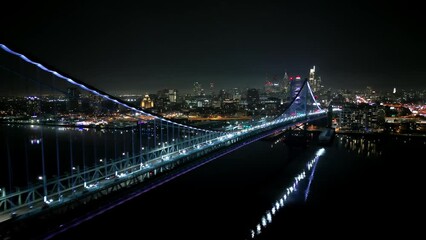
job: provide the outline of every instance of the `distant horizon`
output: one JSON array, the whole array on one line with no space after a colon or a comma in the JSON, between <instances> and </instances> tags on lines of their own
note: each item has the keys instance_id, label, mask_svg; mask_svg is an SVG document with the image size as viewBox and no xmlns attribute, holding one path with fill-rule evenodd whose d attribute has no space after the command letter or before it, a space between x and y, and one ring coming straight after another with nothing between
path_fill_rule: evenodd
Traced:
<instances>
[{"instance_id":1,"label":"distant horizon","mask_svg":"<svg viewBox=\"0 0 426 240\"><path fill-rule=\"evenodd\" d=\"M334 82L328 82L327 76L323 77L321 73L321 66L313 65L309 68L305 69L302 73L286 70L279 73L272 73L260 74L259 72L255 73L251 76L248 75L224 74L220 76L222 81L215 81L215 72L213 76L205 75L191 82L185 81L182 82L178 79L188 79L195 76L180 73L180 76L175 78L174 81L170 80L163 82L159 80L139 81L123 80L121 75L119 80L113 80L97 82L94 85L87 80L75 78L74 79L84 82L106 92L120 92L120 94L126 94L122 92L133 92L135 95L135 89L141 88L141 95L148 93L153 94L163 89L177 89L180 93L188 94L192 92L193 83L199 82L205 91L209 92L210 88L209 86L212 81L215 85L215 91L226 89L231 89L235 88L242 89L254 88L259 89L263 89L263 85L266 81L281 82L286 72L289 77L299 76L303 79L307 78L310 68L315 67L315 77L320 78L325 89L340 90L363 91L368 85L374 90L382 92L391 91L395 88L403 90L413 90L423 86L408 86L403 84L409 84L408 81L389 82L389 86L386 86L381 83L373 81L369 82L362 77L355 81L342 81L338 85ZM66 73L60 70L61 67L50 64L34 59L24 54L30 60L40 63L44 66L50 66L48 69L59 72L72 79L73 74ZM153 82L159 85L155 90L153 87L143 89L141 85L145 86L147 82ZM7 84L7 81L2 80L2 85ZM3 73L0 70L0 79ZM242 81L237 79L244 79L248 81ZM124 86L131 84L133 87ZM130 83L128 84L118 84L116 83ZM342 76L348 78L348 75ZM78 78L87 78L83 76ZM3 90L8 87L2 87ZM21 54L18 50L16 53ZM355 79L352 75L351 79ZM426 84L423 88L426 89ZM182 87L183 84L187 86ZM233 83L236 85L231 86ZM13 51L16 49L10 49ZM163 78L167 78L165 75Z\"/></svg>"},{"instance_id":2,"label":"distant horizon","mask_svg":"<svg viewBox=\"0 0 426 240\"><path fill-rule=\"evenodd\" d=\"M185 90L173 88L164 88L155 90L147 91L141 91L142 93L135 92L135 90L113 90L109 91L107 90L104 92L110 93L116 95L123 95L127 94L136 95L145 95L146 93L151 94L157 94L158 91L160 91L164 89L176 89L178 92L178 94L191 94L193 93L192 89L187 89ZM367 86L363 87L365 88L329 88L325 87L325 89L329 89L332 91L342 91L346 90L354 92L357 91L362 91L366 90ZM402 91L426 91L426 88L418 89L420 88L396 88L397 92ZM372 87L372 91L373 90L379 93L392 93L394 88L392 87L385 89L377 89ZM251 88L259 89L263 89L263 86L259 87L237 88L240 90L245 90ZM232 90L233 88L232 86L231 88L227 88L215 89L215 90L216 95L219 91L223 89L228 90ZM206 93L204 94L209 95L210 91L208 90L204 92Z\"/></svg>"},{"instance_id":3,"label":"distant horizon","mask_svg":"<svg viewBox=\"0 0 426 240\"><path fill-rule=\"evenodd\" d=\"M157 89L141 89L137 91L135 87L131 87L127 89L102 89L102 87L96 86L92 86L102 91L115 96L128 94L131 95L138 95L142 96L146 94L156 94L160 91L166 89L174 89L178 91L178 94L193 94L192 86L189 88L181 88L165 87ZM326 84L323 89L334 91L363 91L370 87L375 91L379 93L392 93L394 88L396 88L396 92L403 91L426 91L426 88L413 87L403 88L393 87L391 86L384 88L377 88L368 85L364 87L348 88L339 87L341 88L328 87ZM265 87L261 84L256 85L258 86L254 86L240 87L242 86L228 87L220 88L215 86L214 91L216 95L220 90L231 90L236 88L242 91L252 88L261 90ZM0 93L1 91L1 96L30 96L35 94L11 93L7 87L2 87ZM210 94L210 88L204 88L203 82L199 82L204 90L205 94L208 95ZM0 82L3 86L7 85L8 80L6 80L0 76ZM2 92L3 89L6 92Z\"/></svg>"}]
</instances>

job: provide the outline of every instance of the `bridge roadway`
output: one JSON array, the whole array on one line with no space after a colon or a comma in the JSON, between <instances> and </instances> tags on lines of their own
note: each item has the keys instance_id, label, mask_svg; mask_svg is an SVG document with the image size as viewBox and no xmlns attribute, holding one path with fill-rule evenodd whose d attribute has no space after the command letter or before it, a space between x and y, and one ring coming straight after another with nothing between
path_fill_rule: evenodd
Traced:
<instances>
[{"instance_id":1,"label":"bridge roadway","mask_svg":"<svg viewBox=\"0 0 426 240\"><path fill-rule=\"evenodd\" d=\"M73 209L76 205L89 202L124 188L128 188L133 185L141 183L149 179L156 179L155 176L167 172L180 166L178 173L170 175L157 184L157 186L172 179L184 173L221 156L237 149L242 146L258 140L275 133L299 124L323 118L326 116L325 111L318 111L305 115L301 115L278 119L274 121L255 126L251 128L229 133L218 137L211 140L169 153L145 162L134 165L115 171L114 175L99 178L94 181L82 183L67 191L62 192L61 196L48 196L40 197L34 201L16 206L0 213L0 223L10 220L11 222L31 216L42 214L48 210L51 213L55 208L59 212L63 212L67 208ZM3 195L0 199L4 202L21 196L6 196L3 191ZM190 163L192 162L199 162L195 165ZM201 161L193 161L196 159L201 159Z\"/></svg>"}]
</instances>

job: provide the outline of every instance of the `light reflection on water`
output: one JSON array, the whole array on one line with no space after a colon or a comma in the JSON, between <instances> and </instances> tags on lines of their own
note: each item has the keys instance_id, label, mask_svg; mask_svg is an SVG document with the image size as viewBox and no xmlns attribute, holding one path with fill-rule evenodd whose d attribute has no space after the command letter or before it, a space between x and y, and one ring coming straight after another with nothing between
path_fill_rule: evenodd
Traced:
<instances>
[{"instance_id":1,"label":"light reflection on water","mask_svg":"<svg viewBox=\"0 0 426 240\"><path fill-rule=\"evenodd\" d=\"M325 150L324 148L320 148L317 152L312 160L308 161L303 170L298 174L294 178L294 182L284 189L284 194L277 200L273 203L271 208L265 211L260 220L258 224L254 228L250 230L250 237L253 239L258 235L262 234L262 230L266 228L272 221L273 216L283 207L284 207L286 203L296 191L301 190L297 188L299 187L303 181L307 181L306 177L309 175L309 181L306 188L305 193L305 202L309 194L309 188L314 175L316 165L319 160L320 156L324 154Z\"/></svg>"},{"instance_id":2,"label":"light reflection on water","mask_svg":"<svg viewBox=\"0 0 426 240\"><path fill-rule=\"evenodd\" d=\"M339 144L342 144L346 150L361 155L369 157L382 155L382 151L378 148L378 144L379 144L381 140L379 139L368 139L361 137L353 137L344 135L339 137Z\"/></svg>"}]
</instances>

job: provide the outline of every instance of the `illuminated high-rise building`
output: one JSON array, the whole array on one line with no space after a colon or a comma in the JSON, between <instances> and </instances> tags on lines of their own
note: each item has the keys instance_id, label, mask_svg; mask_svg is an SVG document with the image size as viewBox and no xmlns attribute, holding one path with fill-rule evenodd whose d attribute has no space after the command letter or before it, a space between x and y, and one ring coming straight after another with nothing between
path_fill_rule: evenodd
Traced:
<instances>
[{"instance_id":1,"label":"illuminated high-rise building","mask_svg":"<svg viewBox=\"0 0 426 240\"><path fill-rule=\"evenodd\" d=\"M168 95L167 93L169 101L169 102L174 103L178 102L177 101L177 90L175 89L168 89Z\"/></svg>"},{"instance_id":2,"label":"illuminated high-rise building","mask_svg":"<svg viewBox=\"0 0 426 240\"><path fill-rule=\"evenodd\" d=\"M314 67L310 69L309 76L309 82L312 88L313 92L316 92L317 90L317 85L315 77L315 66L312 66Z\"/></svg>"},{"instance_id":3,"label":"illuminated high-rise building","mask_svg":"<svg viewBox=\"0 0 426 240\"><path fill-rule=\"evenodd\" d=\"M71 87L67 89L67 110L71 112L77 112L79 109L81 97L81 94L78 88L74 87Z\"/></svg>"},{"instance_id":4,"label":"illuminated high-rise building","mask_svg":"<svg viewBox=\"0 0 426 240\"><path fill-rule=\"evenodd\" d=\"M265 93L269 94L278 93L279 93L281 89L280 88L280 83L277 78L277 76L275 76L271 79L270 80L267 74L266 79L266 80L264 84L264 89Z\"/></svg>"},{"instance_id":5,"label":"illuminated high-rise building","mask_svg":"<svg viewBox=\"0 0 426 240\"><path fill-rule=\"evenodd\" d=\"M214 82L210 82L210 95L213 96L214 96Z\"/></svg>"},{"instance_id":6,"label":"illuminated high-rise building","mask_svg":"<svg viewBox=\"0 0 426 240\"><path fill-rule=\"evenodd\" d=\"M250 110L255 110L257 107L259 103L259 91L257 89L251 88L253 89L248 89L246 98L247 100L247 108Z\"/></svg>"},{"instance_id":7,"label":"illuminated high-rise building","mask_svg":"<svg viewBox=\"0 0 426 240\"><path fill-rule=\"evenodd\" d=\"M194 96L201 96L203 92L201 85L199 82L194 82L193 87Z\"/></svg>"},{"instance_id":8,"label":"illuminated high-rise building","mask_svg":"<svg viewBox=\"0 0 426 240\"><path fill-rule=\"evenodd\" d=\"M312 69L310 69L309 78L309 83L311 87L314 94L318 94L321 89L321 77L317 76L316 77L315 71L315 67L314 65Z\"/></svg>"},{"instance_id":9,"label":"illuminated high-rise building","mask_svg":"<svg viewBox=\"0 0 426 240\"><path fill-rule=\"evenodd\" d=\"M287 93L290 86L289 76L288 76L287 72L285 72L284 76L281 82L280 87L281 92L286 93Z\"/></svg>"},{"instance_id":10,"label":"illuminated high-rise building","mask_svg":"<svg viewBox=\"0 0 426 240\"><path fill-rule=\"evenodd\" d=\"M310 69L309 77L309 81L314 81L315 77L315 67L314 65L312 69Z\"/></svg>"},{"instance_id":11,"label":"illuminated high-rise building","mask_svg":"<svg viewBox=\"0 0 426 240\"><path fill-rule=\"evenodd\" d=\"M141 102L141 107L144 109L152 108L154 107L154 103L151 99L148 94L146 94Z\"/></svg>"},{"instance_id":12,"label":"illuminated high-rise building","mask_svg":"<svg viewBox=\"0 0 426 240\"><path fill-rule=\"evenodd\" d=\"M232 91L232 99L235 100L241 100L241 93L239 89L237 88L233 88Z\"/></svg>"}]
</instances>

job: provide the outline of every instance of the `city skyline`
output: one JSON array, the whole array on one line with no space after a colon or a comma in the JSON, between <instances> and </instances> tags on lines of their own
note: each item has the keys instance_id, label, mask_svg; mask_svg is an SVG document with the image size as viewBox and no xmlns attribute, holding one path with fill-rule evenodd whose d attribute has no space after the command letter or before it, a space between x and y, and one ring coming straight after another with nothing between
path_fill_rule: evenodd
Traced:
<instances>
[{"instance_id":1,"label":"city skyline","mask_svg":"<svg viewBox=\"0 0 426 240\"><path fill-rule=\"evenodd\" d=\"M1 16L2 22L6 23L0 35L0 42L19 52L105 91L138 91L142 94L168 88L181 90L192 89L193 82L199 82L206 90L212 81L217 89L262 87L268 76L282 79L285 73L308 78L310 68L315 65L325 87L362 89L368 86L376 89L425 88L425 60L421 57L426 47L420 44L425 39L417 29L421 29L424 23L416 12L418 8L401 5L357 2L326 4L305 1L296 3L229 3L220 1L213 4L179 3L150 4L141 6L130 3L95 3L79 2L54 4L48 1L41 3L30 3L26 6L14 6L12 11ZM403 10L409 10L411 14L403 14Z\"/></svg>"},{"instance_id":2,"label":"city skyline","mask_svg":"<svg viewBox=\"0 0 426 240\"><path fill-rule=\"evenodd\" d=\"M416 190L421 189L419 155L426 145L426 75L424 23L422 8L413 4L375 1L294 1L230 2L221 0L204 3L200 2L70 1L44 1L3 3L0 38L0 239L84 239L95 233L98 238L110 238L113 234L125 239L133 239L135 235L168 239L284 239L292 235L306 237L306 233L344 236L391 235L418 235L408 217L422 208ZM394 194L401 189L408 190L403 194Z\"/></svg>"}]
</instances>

